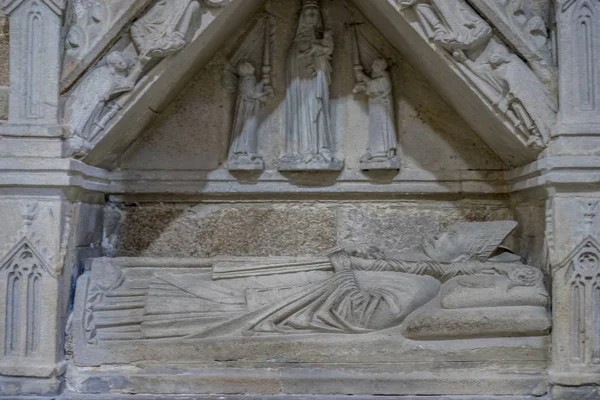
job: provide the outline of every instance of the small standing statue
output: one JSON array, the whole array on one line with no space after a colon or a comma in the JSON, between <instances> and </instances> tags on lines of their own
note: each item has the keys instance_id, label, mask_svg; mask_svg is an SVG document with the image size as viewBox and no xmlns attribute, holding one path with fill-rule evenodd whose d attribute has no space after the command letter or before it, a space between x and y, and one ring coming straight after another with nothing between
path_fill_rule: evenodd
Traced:
<instances>
[{"instance_id":1,"label":"small standing statue","mask_svg":"<svg viewBox=\"0 0 600 400\"><path fill-rule=\"evenodd\" d=\"M272 92L270 85L270 79L268 75L263 75L261 81L257 82L254 66L250 62L242 61L238 66L238 71L239 81L236 106L232 132L232 139L229 153L228 164L228 170L264 170L264 163L261 157L258 153L257 144L258 115L261 106Z\"/></svg>"},{"instance_id":2,"label":"small standing statue","mask_svg":"<svg viewBox=\"0 0 600 400\"><path fill-rule=\"evenodd\" d=\"M394 105L391 78L388 69L388 63L384 58L378 57L370 65L371 72L369 76L361 62L360 43L365 47L371 47L370 54L375 54L375 50L367 43L365 39L359 36L358 32L354 26L354 70L357 83L354 88L353 93L364 93L368 96L369 124L369 134L368 147L365 154L361 158L361 170L400 169L400 163L397 157L397 137L394 114ZM363 58L368 57L363 54Z\"/></svg>"},{"instance_id":3,"label":"small standing statue","mask_svg":"<svg viewBox=\"0 0 600 400\"><path fill-rule=\"evenodd\" d=\"M335 157L330 112L330 100L329 89L331 82L331 57L334 49L333 34L323 28L323 21L318 0L304 0L295 37L288 51L286 62L285 137L285 152L279 163L279 170L290 171L341 170L343 163Z\"/></svg>"},{"instance_id":4,"label":"small standing statue","mask_svg":"<svg viewBox=\"0 0 600 400\"><path fill-rule=\"evenodd\" d=\"M231 134L231 141L228 158L228 170L233 171L259 171L264 169L264 162L258 150L258 136L260 109L267 99L273 95L273 89L271 82L272 62L271 58L274 34L272 17L268 16L259 21L245 37L243 42L230 59L225 68L224 80L225 88L237 95ZM255 65L261 65L262 75L260 81L257 80Z\"/></svg>"}]
</instances>

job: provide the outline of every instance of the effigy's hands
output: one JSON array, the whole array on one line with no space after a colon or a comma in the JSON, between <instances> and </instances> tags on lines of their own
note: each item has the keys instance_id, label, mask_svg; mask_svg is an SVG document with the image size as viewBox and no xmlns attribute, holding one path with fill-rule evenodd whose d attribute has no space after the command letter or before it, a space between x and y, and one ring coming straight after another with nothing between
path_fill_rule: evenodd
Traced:
<instances>
[{"instance_id":1,"label":"effigy's hands","mask_svg":"<svg viewBox=\"0 0 600 400\"><path fill-rule=\"evenodd\" d=\"M351 261L350 256L347 252L343 251L339 251L329 256L330 260L335 272L347 271L352 269L351 266Z\"/></svg>"},{"instance_id":2,"label":"effigy's hands","mask_svg":"<svg viewBox=\"0 0 600 400\"><path fill-rule=\"evenodd\" d=\"M360 245L350 245L348 246L338 246L324 252L320 255L327 257L330 257L337 253L342 252L346 253L348 256L366 259L380 259L385 258L385 253L380 249L374 246Z\"/></svg>"},{"instance_id":3,"label":"effigy's hands","mask_svg":"<svg viewBox=\"0 0 600 400\"><path fill-rule=\"evenodd\" d=\"M346 250L351 256L366 259L377 259L384 258L384 252L380 249L374 246L360 245L356 245L354 246L346 247Z\"/></svg>"}]
</instances>

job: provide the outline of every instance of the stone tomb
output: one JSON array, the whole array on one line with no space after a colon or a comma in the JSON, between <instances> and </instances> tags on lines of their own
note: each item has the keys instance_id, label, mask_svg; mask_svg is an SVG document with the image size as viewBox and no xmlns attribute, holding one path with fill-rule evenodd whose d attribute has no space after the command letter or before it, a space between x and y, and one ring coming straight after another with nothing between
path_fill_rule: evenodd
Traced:
<instances>
[{"instance_id":1,"label":"stone tomb","mask_svg":"<svg viewBox=\"0 0 600 400\"><path fill-rule=\"evenodd\" d=\"M597 176L600 91L596 67L600 3L586 0L485 1L475 0L77 0L6 0L1 4L11 23L11 93L8 123L1 127L0 166L7 176L0 181L1 244L0 287L0 395L58 395L66 399L225 394L263 396L269 395L441 396L574 399L595 396L600 382L600 259ZM61 46L41 46L41 37Z\"/></svg>"}]
</instances>

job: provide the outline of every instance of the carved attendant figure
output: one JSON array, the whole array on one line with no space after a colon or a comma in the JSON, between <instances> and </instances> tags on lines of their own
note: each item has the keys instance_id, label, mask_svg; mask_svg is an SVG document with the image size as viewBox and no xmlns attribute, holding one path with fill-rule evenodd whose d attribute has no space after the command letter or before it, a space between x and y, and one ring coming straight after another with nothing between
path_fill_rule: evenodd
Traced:
<instances>
[{"instance_id":1,"label":"carved attendant figure","mask_svg":"<svg viewBox=\"0 0 600 400\"><path fill-rule=\"evenodd\" d=\"M371 78L365 74L364 69L360 64L354 67L357 83L353 91L355 93L365 93L369 99L369 143L367 151L361 158L362 167L367 169L378 164L385 168L400 167L397 158L397 143L393 105L392 83L388 69L388 64L383 58L373 61Z\"/></svg>"},{"instance_id":2,"label":"carved attendant figure","mask_svg":"<svg viewBox=\"0 0 600 400\"><path fill-rule=\"evenodd\" d=\"M152 9L133 24L131 28L131 36L139 54L138 63L131 75L132 80L137 80L141 74L145 65L153 59L160 59L179 51L189 42L192 29L193 22L200 10L199 2L195 0L159 0Z\"/></svg>"},{"instance_id":3,"label":"carved attendant figure","mask_svg":"<svg viewBox=\"0 0 600 400\"><path fill-rule=\"evenodd\" d=\"M65 106L65 118L68 122L71 135L71 146L76 154L85 150L93 138L90 133L94 131L97 123L101 120L106 111L106 106L118 96L132 89L128 76L131 65L131 61L122 53L118 51L113 51L107 55L103 62L92 71L72 93Z\"/></svg>"},{"instance_id":4,"label":"carved attendant figure","mask_svg":"<svg viewBox=\"0 0 600 400\"><path fill-rule=\"evenodd\" d=\"M263 169L263 164L262 159L257 153L257 123L258 113L262 103L273 90L269 85L270 79L268 75L263 76L262 80L258 83L255 73L255 68L251 63L243 61L238 66L238 74L239 78L238 91L229 157L229 169L236 169L237 166L247 169L249 165L256 165L257 169Z\"/></svg>"},{"instance_id":5,"label":"carved attendant figure","mask_svg":"<svg viewBox=\"0 0 600 400\"><path fill-rule=\"evenodd\" d=\"M296 35L288 53L287 62L286 125L286 143L285 154L280 163L280 170L329 169L341 169L341 162L333 158L333 137L330 118L330 105L329 90L331 75L330 57L333 51L333 38L330 32L324 33L322 18L317 0L305 0L303 6Z\"/></svg>"}]
</instances>

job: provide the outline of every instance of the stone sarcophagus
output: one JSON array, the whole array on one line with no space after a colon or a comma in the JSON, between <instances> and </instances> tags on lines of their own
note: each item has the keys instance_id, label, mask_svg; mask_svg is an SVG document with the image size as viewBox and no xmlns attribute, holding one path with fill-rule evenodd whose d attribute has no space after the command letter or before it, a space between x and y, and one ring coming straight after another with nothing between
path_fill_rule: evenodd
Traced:
<instances>
[{"instance_id":1,"label":"stone sarcophagus","mask_svg":"<svg viewBox=\"0 0 600 400\"><path fill-rule=\"evenodd\" d=\"M442 389L435 375L443 372L445 391L457 394L467 385L474 392L482 379L498 393L544 393L544 386L540 371L546 357L551 321L547 310L548 294L541 270L527 265L500 244L517 226L514 221L455 223L435 239L424 241L420 250L397 249L389 252L370 246L336 247L319 257L308 258L271 257L191 259L155 258L100 258L79 278L73 327L73 352L77 366L144 364L139 373L119 378L107 370L99 374L105 385L124 390L146 391L156 373L163 376L157 390L164 390L168 385L185 382L186 392L223 389L275 394L282 390L274 382L281 381L285 393L308 391L329 394L344 390L360 394L371 393L375 384L381 393L394 393L401 385L407 393L418 393L420 385ZM98 380L83 369L77 379L83 391L94 391ZM186 379L169 369L183 364L194 373ZM527 376L513 371L516 358L520 367L531 372ZM308 388L313 378L323 382L318 388ZM474 380L476 370L487 371ZM227 377L234 373L237 378L229 382Z\"/></svg>"},{"instance_id":2,"label":"stone sarcophagus","mask_svg":"<svg viewBox=\"0 0 600 400\"><path fill-rule=\"evenodd\" d=\"M600 137L598 45L600 38L599 0L0 0L0 27L0 82L8 119L0 128L0 398L47 396L63 400L218 398L223 399L362 399L545 400L597 399L600 386ZM10 78L2 73L10 63Z\"/></svg>"}]
</instances>

